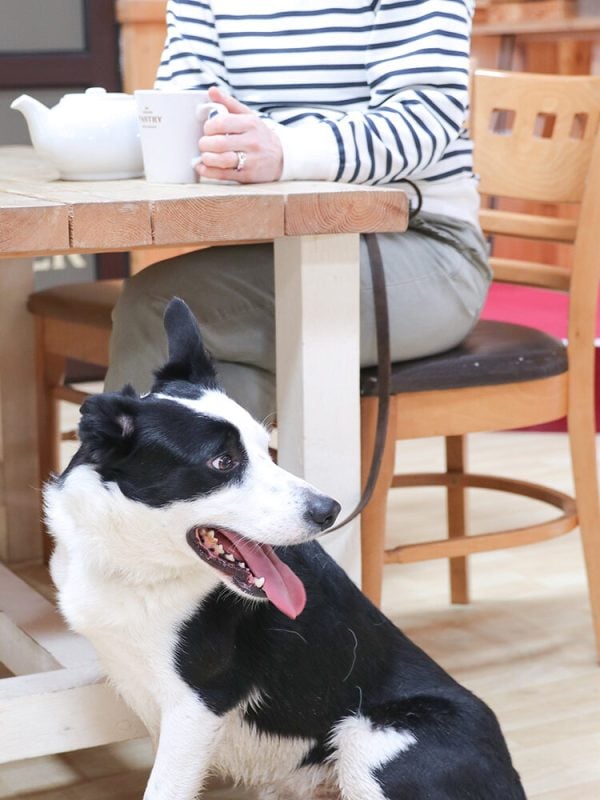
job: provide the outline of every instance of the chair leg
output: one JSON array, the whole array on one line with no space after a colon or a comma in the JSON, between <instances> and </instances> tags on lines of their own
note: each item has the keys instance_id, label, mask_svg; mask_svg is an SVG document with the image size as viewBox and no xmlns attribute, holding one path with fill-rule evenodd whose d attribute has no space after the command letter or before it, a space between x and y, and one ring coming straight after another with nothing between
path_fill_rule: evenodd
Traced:
<instances>
[{"instance_id":1,"label":"chair leg","mask_svg":"<svg viewBox=\"0 0 600 800\"><path fill-rule=\"evenodd\" d=\"M40 401L40 485L47 481L51 474L60 471L60 445L61 437L60 432L59 405L53 393L53 389L61 384L65 373L65 359L46 355L45 383L40 388L41 392Z\"/></svg>"},{"instance_id":2,"label":"chair leg","mask_svg":"<svg viewBox=\"0 0 600 800\"><path fill-rule=\"evenodd\" d=\"M589 594L597 657L600 663L600 517L594 412L592 403L577 403L570 399L570 411L568 419L570 445L575 487L575 491L581 536L587 574Z\"/></svg>"},{"instance_id":3,"label":"chair leg","mask_svg":"<svg viewBox=\"0 0 600 800\"><path fill-rule=\"evenodd\" d=\"M464 536L466 532L466 493L463 486L453 486L450 481L447 490L447 521L449 538ZM449 570L451 603L464 604L469 603L468 557L462 556L449 559ZM450 436L445 438L446 452L446 465L447 473L464 473L466 466L466 440L464 436Z\"/></svg>"},{"instance_id":4,"label":"chair leg","mask_svg":"<svg viewBox=\"0 0 600 800\"><path fill-rule=\"evenodd\" d=\"M43 320L36 318L36 383L39 459L38 463L39 485L40 489L48 479L51 473L58 471L60 466L60 431L58 403L53 395L53 390L63 382L65 373L66 358L45 352ZM45 533L44 542L44 557L47 562L51 549L51 540Z\"/></svg>"},{"instance_id":5,"label":"chair leg","mask_svg":"<svg viewBox=\"0 0 600 800\"><path fill-rule=\"evenodd\" d=\"M370 501L362 512L361 519L362 583L363 592L375 605L380 606L381 600L385 546L385 534L387 510L387 498L394 472L396 413L396 401L393 396L390 400L390 413L388 430L380 472ZM366 481L372 458L375 435L378 405L377 398L368 397L361 400L361 449L362 479L363 487Z\"/></svg>"}]
</instances>

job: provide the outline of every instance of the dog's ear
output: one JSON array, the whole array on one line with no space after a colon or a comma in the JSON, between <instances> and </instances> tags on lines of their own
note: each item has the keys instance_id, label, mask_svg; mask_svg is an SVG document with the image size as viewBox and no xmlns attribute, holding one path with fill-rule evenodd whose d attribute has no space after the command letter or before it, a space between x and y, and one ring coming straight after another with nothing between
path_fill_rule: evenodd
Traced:
<instances>
[{"instance_id":1,"label":"dog's ear","mask_svg":"<svg viewBox=\"0 0 600 800\"><path fill-rule=\"evenodd\" d=\"M176 297L171 300L165 309L164 324L168 341L168 362L155 373L156 379L152 391L159 391L167 383L173 381L183 381L200 385L205 388L219 388L212 360L204 346L199 326L190 309L184 301Z\"/></svg>"},{"instance_id":2,"label":"dog's ear","mask_svg":"<svg viewBox=\"0 0 600 800\"><path fill-rule=\"evenodd\" d=\"M95 395L86 399L81 407L81 417L79 427L79 436L82 447L92 462L101 464L108 458L127 454L133 445L137 416L141 401L131 386L126 386L121 392Z\"/></svg>"}]
</instances>

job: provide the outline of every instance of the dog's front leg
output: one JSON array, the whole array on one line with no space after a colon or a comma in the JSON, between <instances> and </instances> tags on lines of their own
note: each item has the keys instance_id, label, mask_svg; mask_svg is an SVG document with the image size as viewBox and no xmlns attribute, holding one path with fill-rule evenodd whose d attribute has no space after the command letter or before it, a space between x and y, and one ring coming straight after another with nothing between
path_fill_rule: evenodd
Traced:
<instances>
[{"instance_id":1,"label":"dog's front leg","mask_svg":"<svg viewBox=\"0 0 600 800\"><path fill-rule=\"evenodd\" d=\"M195 694L191 692L166 709L162 715L158 746L155 760L144 796L144 800L194 800L200 792L206 778L216 744L222 719L210 711Z\"/></svg>"}]
</instances>

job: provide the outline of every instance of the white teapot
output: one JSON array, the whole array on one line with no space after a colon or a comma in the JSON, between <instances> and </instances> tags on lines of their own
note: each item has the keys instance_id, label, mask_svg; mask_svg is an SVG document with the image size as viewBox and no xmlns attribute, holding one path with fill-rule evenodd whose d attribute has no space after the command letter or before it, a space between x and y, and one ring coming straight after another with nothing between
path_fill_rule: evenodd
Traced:
<instances>
[{"instance_id":1,"label":"white teapot","mask_svg":"<svg viewBox=\"0 0 600 800\"><path fill-rule=\"evenodd\" d=\"M67 94L51 110L30 96L22 95L12 102L11 108L18 110L25 116L34 148L39 155L50 160L58 170L61 178L69 180L111 180L138 177L144 174L135 103L133 96L122 93L107 93L105 89L97 87L88 89L82 94Z\"/></svg>"}]
</instances>

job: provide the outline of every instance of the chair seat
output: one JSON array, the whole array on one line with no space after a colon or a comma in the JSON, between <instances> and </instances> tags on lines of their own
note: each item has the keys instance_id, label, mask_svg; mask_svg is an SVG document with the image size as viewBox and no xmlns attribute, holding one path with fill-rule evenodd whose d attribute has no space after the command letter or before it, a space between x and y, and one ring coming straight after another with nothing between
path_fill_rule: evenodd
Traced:
<instances>
[{"instance_id":1,"label":"chair seat","mask_svg":"<svg viewBox=\"0 0 600 800\"><path fill-rule=\"evenodd\" d=\"M561 341L541 331L524 326L496 321L480 320L462 343L453 349L431 356L392 364L391 394L399 394L408 392L435 391L520 382L546 378L566 372L568 366L566 348ZM361 396L375 396L378 391L377 368L373 367L361 370Z\"/></svg>"},{"instance_id":2,"label":"chair seat","mask_svg":"<svg viewBox=\"0 0 600 800\"><path fill-rule=\"evenodd\" d=\"M49 288L30 295L27 306L29 311L36 316L108 329L112 327L112 311L117 301L123 286L123 280L102 280L102 281L65 285Z\"/></svg>"}]
</instances>

